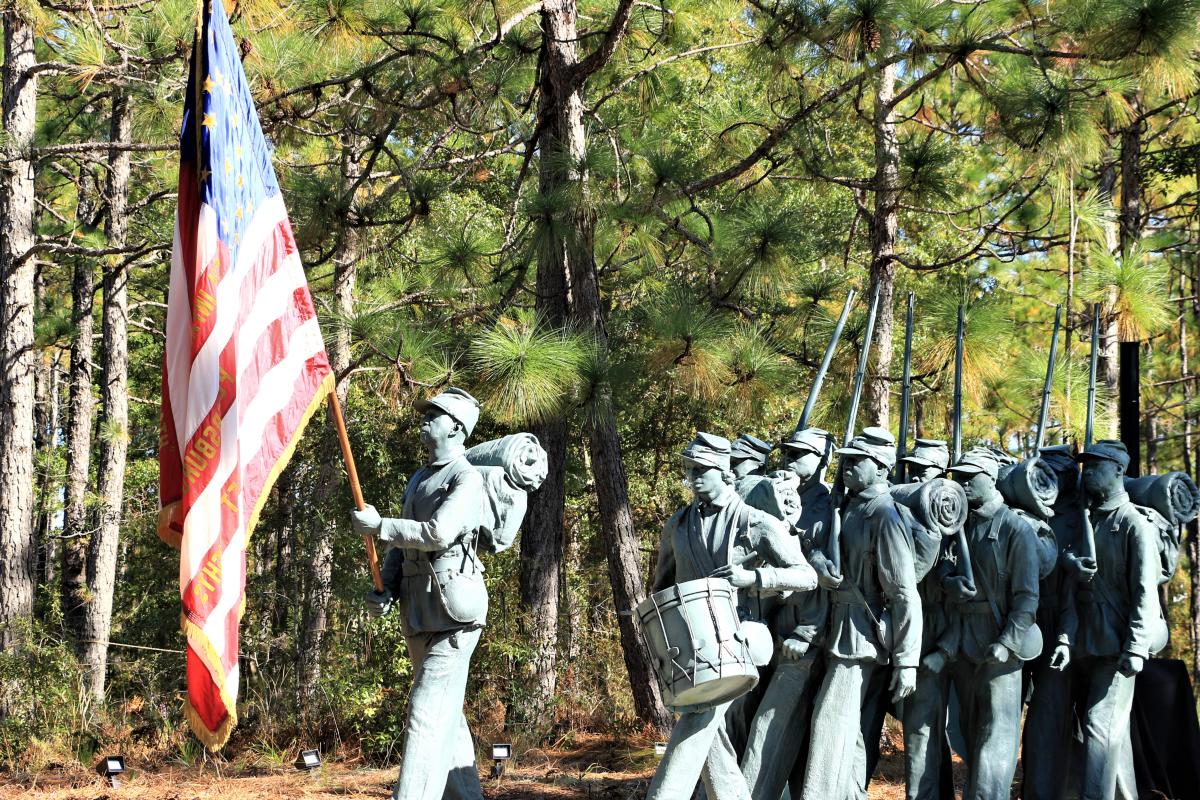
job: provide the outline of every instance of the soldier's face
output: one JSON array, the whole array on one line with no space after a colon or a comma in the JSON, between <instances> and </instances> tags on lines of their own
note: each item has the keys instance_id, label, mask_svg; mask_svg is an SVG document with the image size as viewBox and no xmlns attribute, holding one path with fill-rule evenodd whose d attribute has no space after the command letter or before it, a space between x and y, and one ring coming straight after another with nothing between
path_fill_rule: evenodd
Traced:
<instances>
[{"instance_id":1,"label":"soldier's face","mask_svg":"<svg viewBox=\"0 0 1200 800\"><path fill-rule=\"evenodd\" d=\"M913 474L911 472L911 477L914 482L924 482L942 477L944 471L936 465L915 465Z\"/></svg>"},{"instance_id":2,"label":"soldier's face","mask_svg":"<svg viewBox=\"0 0 1200 800\"><path fill-rule=\"evenodd\" d=\"M1099 494L1118 485L1123 475L1123 468L1116 462L1106 459L1093 458L1083 462L1082 471L1082 478L1085 490L1090 494Z\"/></svg>"},{"instance_id":3,"label":"soldier's face","mask_svg":"<svg viewBox=\"0 0 1200 800\"><path fill-rule=\"evenodd\" d=\"M710 501L719 496L726 486L723 473L720 468L685 462L684 467L685 480L697 497L704 501Z\"/></svg>"},{"instance_id":4,"label":"soldier's face","mask_svg":"<svg viewBox=\"0 0 1200 800\"><path fill-rule=\"evenodd\" d=\"M843 480L847 488L851 491L859 491L874 483L878 476L879 467L870 457L858 455L846 455L842 467Z\"/></svg>"},{"instance_id":5,"label":"soldier's face","mask_svg":"<svg viewBox=\"0 0 1200 800\"><path fill-rule=\"evenodd\" d=\"M954 478L963 487L969 506L975 508L980 506L995 493L995 480L985 472L977 473L955 473Z\"/></svg>"},{"instance_id":6,"label":"soldier's face","mask_svg":"<svg viewBox=\"0 0 1200 800\"><path fill-rule=\"evenodd\" d=\"M741 459L733 462L731 468L736 478L744 477L754 472L759 465L757 462L751 459Z\"/></svg>"},{"instance_id":7,"label":"soldier's face","mask_svg":"<svg viewBox=\"0 0 1200 800\"><path fill-rule=\"evenodd\" d=\"M420 439L425 444L441 442L448 440L455 430L456 426L455 420L439 408L431 407L424 412L419 424Z\"/></svg>"},{"instance_id":8,"label":"soldier's face","mask_svg":"<svg viewBox=\"0 0 1200 800\"><path fill-rule=\"evenodd\" d=\"M818 472L822 455L809 451L788 450L792 458L787 465L789 470L803 480L807 480Z\"/></svg>"}]
</instances>

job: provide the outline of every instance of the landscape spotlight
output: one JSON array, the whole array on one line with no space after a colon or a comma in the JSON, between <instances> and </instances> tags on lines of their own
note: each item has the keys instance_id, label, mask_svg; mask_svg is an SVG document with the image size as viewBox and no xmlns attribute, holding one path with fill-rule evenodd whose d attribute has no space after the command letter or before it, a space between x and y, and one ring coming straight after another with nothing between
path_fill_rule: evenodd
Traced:
<instances>
[{"instance_id":1,"label":"landscape spotlight","mask_svg":"<svg viewBox=\"0 0 1200 800\"><path fill-rule=\"evenodd\" d=\"M654 746L655 755L660 758L664 756L667 750L667 743L663 742L656 742Z\"/></svg>"},{"instance_id":2,"label":"landscape spotlight","mask_svg":"<svg viewBox=\"0 0 1200 800\"><path fill-rule=\"evenodd\" d=\"M498 778L502 776L504 771L504 762L512 757L512 745L508 743L494 743L491 747L492 756L494 763L491 772L491 778Z\"/></svg>"},{"instance_id":3,"label":"landscape spotlight","mask_svg":"<svg viewBox=\"0 0 1200 800\"><path fill-rule=\"evenodd\" d=\"M119 777L125 770L124 760L122 756L118 755L104 757L98 764L96 768L97 772L108 779L114 789L120 785Z\"/></svg>"},{"instance_id":4,"label":"landscape spotlight","mask_svg":"<svg viewBox=\"0 0 1200 800\"><path fill-rule=\"evenodd\" d=\"M315 749L301 751L295 763L295 768L311 772L321 766L321 761L319 751Z\"/></svg>"}]
</instances>

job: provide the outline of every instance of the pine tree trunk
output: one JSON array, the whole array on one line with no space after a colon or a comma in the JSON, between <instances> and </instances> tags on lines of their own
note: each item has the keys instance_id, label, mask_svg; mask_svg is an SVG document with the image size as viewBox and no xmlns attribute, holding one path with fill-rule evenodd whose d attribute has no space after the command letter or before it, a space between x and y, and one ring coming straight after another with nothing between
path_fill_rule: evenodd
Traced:
<instances>
[{"instance_id":1,"label":"pine tree trunk","mask_svg":"<svg viewBox=\"0 0 1200 800\"><path fill-rule=\"evenodd\" d=\"M70 350L68 408L68 419L65 434L67 465L63 529L62 608L65 625L75 642L76 651L82 660L85 636L83 626L84 608L90 601L86 571L89 524L86 497L88 489L94 404L92 383L93 363L93 311L94 281L92 264L89 259L77 258L72 271L72 320L74 335Z\"/></svg>"},{"instance_id":2,"label":"pine tree trunk","mask_svg":"<svg viewBox=\"0 0 1200 800\"><path fill-rule=\"evenodd\" d=\"M127 284L129 272L119 256L114 256L104 273L102 334L103 352L98 471L99 502L97 528L89 544L87 564L88 580L92 600L85 609L84 631L87 644L83 652L90 690L96 698L104 698L107 669L108 643L112 627L112 612L118 560L129 433L128 404L128 311ZM106 236L110 247L124 247L128 237L128 198L131 163L130 151L110 150L108 163ZM128 96L121 89L115 89L110 127L110 142L124 142L130 139L132 115Z\"/></svg>"},{"instance_id":3,"label":"pine tree trunk","mask_svg":"<svg viewBox=\"0 0 1200 800\"><path fill-rule=\"evenodd\" d=\"M1140 121L1136 121L1121 133L1121 198L1119 219L1120 257L1123 261L1130 256L1141 237L1142 231L1141 198L1143 187L1143 178L1140 160L1142 147ZM1120 386L1123 396L1119 398L1120 419L1119 424L1121 440L1125 443L1130 455L1130 476L1140 476L1142 435L1137 403L1140 398L1139 342L1122 340L1119 345L1119 364L1129 379ZM1133 111L1138 112L1138 104L1133 102ZM1147 447L1152 446L1147 438Z\"/></svg>"},{"instance_id":4,"label":"pine tree trunk","mask_svg":"<svg viewBox=\"0 0 1200 800\"><path fill-rule=\"evenodd\" d=\"M54 358L46 358L39 373L37 389L39 412L35 422L36 427L35 446L47 465L40 476L41 486L41 498L35 523L38 541L39 562L37 572L38 578L45 587L51 587L58 577L57 564L60 539L54 531L51 498L57 498L58 488L55 479L55 471L48 466L56 441L59 419L58 361L56 354Z\"/></svg>"},{"instance_id":5,"label":"pine tree trunk","mask_svg":"<svg viewBox=\"0 0 1200 800\"><path fill-rule=\"evenodd\" d=\"M333 542L336 526L316 514L308 556L305 600L298 646L298 692L302 716L311 719L321 675L321 651L324 634L328 627L329 605L332 592ZM346 224L334 263L333 287L335 310L347 318L353 311L353 299L360 253L360 231ZM331 417L324 431L326 457L319 471L318 505L344 508L346 498L334 498L330 489L343 485L338 475L340 452ZM350 366L350 332L347 326L339 325L330 344L329 359L335 375L342 375ZM352 136L348 135L342 141L342 172L348 186L357 177L357 158ZM349 385L348 376L335 385L339 401L345 408Z\"/></svg>"},{"instance_id":6,"label":"pine tree trunk","mask_svg":"<svg viewBox=\"0 0 1200 800\"><path fill-rule=\"evenodd\" d=\"M34 348L34 259L27 256L34 243L34 184L29 150L35 133L37 88L36 75L28 72L36 63L33 28L10 3L0 15L4 39L4 65L0 77L0 120L5 138L5 166L0 172L0 649L6 649L15 641L8 623L31 618L36 580L36 542L33 529L34 494L33 419L36 354Z\"/></svg>"},{"instance_id":7,"label":"pine tree trunk","mask_svg":"<svg viewBox=\"0 0 1200 800\"><path fill-rule=\"evenodd\" d=\"M673 721L662 703L660 689L632 610L645 596L641 559L628 496L628 488L609 389L603 385L596 387L590 421L587 432L611 587L616 605L623 653L630 679L636 713L644 721L666 731ZM585 197L587 176L576 171L585 151L584 109L580 90L572 75L577 62L577 9L574 0L551 0L543 9L544 88L553 91L539 105L539 124L552 126L556 134L544 138L540 153L544 192L546 172L554 176L557 187L573 182L582 183ZM593 250L596 217L586 201L568 212L570 235L562 244L571 292L571 318L580 328L591 333L602 351L608 347ZM557 558L561 560L561 536Z\"/></svg>"},{"instance_id":8,"label":"pine tree trunk","mask_svg":"<svg viewBox=\"0 0 1200 800\"><path fill-rule=\"evenodd\" d=\"M1110 313L1101 323L1100 340L1099 367L1100 376L1103 380L1109 397L1114 398L1118 396L1119 373L1118 342L1118 329L1115 315ZM1117 178L1117 164L1110 161L1101 165L1098 190L1101 197L1111 202L1116 192ZM1109 221L1104 225L1106 244L1109 253L1117 253L1120 246L1120 237L1119 226ZM1109 415L1109 424L1107 434L1102 436L1097 432L1097 438L1116 438L1118 431L1118 422L1115 415ZM1114 304L1117 297L1114 289L1105 300L1110 309Z\"/></svg>"},{"instance_id":9,"label":"pine tree trunk","mask_svg":"<svg viewBox=\"0 0 1200 800\"><path fill-rule=\"evenodd\" d=\"M871 293L878 291L879 300L872 347L874 370L865 388L864 406L868 423L888 428L890 410L889 381L895 320L893 309L894 282L896 267L893 258L898 227L899 179L900 156L893 102L897 66L890 64L879 75L875 100L874 127L876 171L874 180L875 200L871 230L872 259L870 269Z\"/></svg>"}]
</instances>

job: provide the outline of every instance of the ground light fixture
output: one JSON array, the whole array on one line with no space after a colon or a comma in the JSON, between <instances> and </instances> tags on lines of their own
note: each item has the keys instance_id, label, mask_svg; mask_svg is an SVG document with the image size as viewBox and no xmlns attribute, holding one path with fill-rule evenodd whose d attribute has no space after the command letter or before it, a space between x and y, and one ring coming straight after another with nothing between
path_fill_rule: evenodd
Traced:
<instances>
[{"instance_id":1,"label":"ground light fixture","mask_svg":"<svg viewBox=\"0 0 1200 800\"><path fill-rule=\"evenodd\" d=\"M302 750L294 764L297 769L302 770L307 772L311 772L321 766L321 758L318 750L314 749Z\"/></svg>"},{"instance_id":2,"label":"ground light fixture","mask_svg":"<svg viewBox=\"0 0 1200 800\"><path fill-rule=\"evenodd\" d=\"M504 772L504 762L512 758L512 745L508 743L494 743L491 747L492 758L494 762L491 772L491 778L498 778L502 776Z\"/></svg>"},{"instance_id":3,"label":"ground light fixture","mask_svg":"<svg viewBox=\"0 0 1200 800\"><path fill-rule=\"evenodd\" d=\"M107 778L111 786L116 789L120 784L119 776L125 772L125 765L123 756L119 755L105 756L97 765L96 770L99 774Z\"/></svg>"}]
</instances>

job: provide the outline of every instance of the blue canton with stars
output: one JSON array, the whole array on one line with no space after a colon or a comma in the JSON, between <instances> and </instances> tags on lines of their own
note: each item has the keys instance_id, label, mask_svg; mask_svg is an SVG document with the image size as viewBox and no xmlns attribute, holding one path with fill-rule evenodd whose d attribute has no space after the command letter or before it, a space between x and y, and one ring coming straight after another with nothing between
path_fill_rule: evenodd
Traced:
<instances>
[{"instance_id":1,"label":"blue canton with stars","mask_svg":"<svg viewBox=\"0 0 1200 800\"><path fill-rule=\"evenodd\" d=\"M194 48L181 140L181 159L194 164L199 158L200 199L216 211L218 236L230 252L229 269L237 264L238 250L250 220L266 199L281 192L271 162L271 152L262 130L222 0L208 0L203 27L204 49L203 62L197 70L194 60L199 53ZM195 114L198 80L203 113ZM199 148L194 137L196 116L199 120Z\"/></svg>"}]
</instances>

